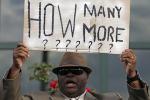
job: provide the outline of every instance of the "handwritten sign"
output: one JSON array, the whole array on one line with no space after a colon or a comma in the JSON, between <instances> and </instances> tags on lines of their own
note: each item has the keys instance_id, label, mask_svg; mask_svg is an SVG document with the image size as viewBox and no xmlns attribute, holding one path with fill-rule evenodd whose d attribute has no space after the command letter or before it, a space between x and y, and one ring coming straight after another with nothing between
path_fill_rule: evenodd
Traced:
<instances>
[{"instance_id":1,"label":"handwritten sign","mask_svg":"<svg viewBox=\"0 0 150 100\"><path fill-rule=\"evenodd\" d=\"M68 51L73 52L84 52L95 53L93 52L106 53L119 54L125 49L129 48L129 31L130 9L130 0L25 0L24 17L24 43L28 46L30 50L36 50L57 51L64 52Z\"/></svg>"}]
</instances>

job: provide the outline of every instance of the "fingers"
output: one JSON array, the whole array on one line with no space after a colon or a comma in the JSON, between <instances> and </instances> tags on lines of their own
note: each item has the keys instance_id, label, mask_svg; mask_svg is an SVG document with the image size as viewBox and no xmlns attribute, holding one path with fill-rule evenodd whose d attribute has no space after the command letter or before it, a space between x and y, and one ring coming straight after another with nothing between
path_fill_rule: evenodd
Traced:
<instances>
[{"instance_id":1,"label":"fingers","mask_svg":"<svg viewBox=\"0 0 150 100\"><path fill-rule=\"evenodd\" d=\"M128 49L124 51L123 51L121 55L121 61L123 62L127 62L131 63L136 61L136 57L133 51L134 50Z\"/></svg>"},{"instance_id":2,"label":"fingers","mask_svg":"<svg viewBox=\"0 0 150 100\"><path fill-rule=\"evenodd\" d=\"M14 52L14 54L13 54L15 58L22 57L23 58L27 58L29 56L29 52L23 49L15 49Z\"/></svg>"},{"instance_id":3,"label":"fingers","mask_svg":"<svg viewBox=\"0 0 150 100\"><path fill-rule=\"evenodd\" d=\"M15 75L18 75L21 69L22 64L24 63L27 57L29 57L29 50L28 49L23 43L19 43L15 49L13 51L13 63L10 69L8 76L9 78L13 78L17 76Z\"/></svg>"},{"instance_id":4,"label":"fingers","mask_svg":"<svg viewBox=\"0 0 150 100\"><path fill-rule=\"evenodd\" d=\"M133 51L134 50L128 49L124 51L123 51L120 57L121 61L124 63L127 74L128 74L132 71L133 73L135 71L136 61L136 56Z\"/></svg>"},{"instance_id":5,"label":"fingers","mask_svg":"<svg viewBox=\"0 0 150 100\"><path fill-rule=\"evenodd\" d=\"M14 48L13 55L13 62L14 66L19 67L23 64L27 57L28 59L29 55L29 51L27 47L22 43L19 43L15 49Z\"/></svg>"},{"instance_id":6,"label":"fingers","mask_svg":"<svg viewBox=\"0 0 150 100\"><path fill-rule=\"evenodd\" d=\"M129 62L127 63L132 63L136 62L136 59L128 58L122 58L121 61L126 63Z\"/></svg>"},{"instance_id":7,"label":"fingers","mask_svg":"<svg viewBox=\"0 0 150 100\"><path fill-rule=\"evenodd\" d=\"M14 49L14 56L16 57L20 57L27 58L29 56L29 52L28 48L23 46L20 46Z\"/></svg>"}]
</instances>

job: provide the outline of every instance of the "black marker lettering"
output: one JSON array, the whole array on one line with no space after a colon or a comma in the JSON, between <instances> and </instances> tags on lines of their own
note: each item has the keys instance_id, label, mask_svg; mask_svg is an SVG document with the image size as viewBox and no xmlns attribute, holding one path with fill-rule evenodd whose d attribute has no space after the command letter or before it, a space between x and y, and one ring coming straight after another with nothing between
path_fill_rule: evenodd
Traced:
<instances>
[{"instance_id":1,"label":"black marker lettering","mask_svg":"<svg viewBox=\"0 0 150 100\"><path fill-rule=\"evenodd\" d=\"M100 6L99 9L97 16L100 16L102 14L104 18L105 16L105 11L103 6Z\"/></svg>"},{"instance_id":2,"label":"black marker lettering","mask_svg":"<svg viewBox=\"0 0 150 100\"><path fill-rule=\"evenodd\" d=\"M68 47L71 42L71 40L66 40L66 42L68 42L66 46L66 49Z\"/></svg>"},{"instance_id":3,"label":"black marker lettering","mask_svg":"<svg viewBox=\"0 0 150 100\"><path fill-rule=\"evenodd\" d=\"M55 40L59 42L57 43L56 46L57 48L60 43L60 40Z\"/></svg>"},{"instance_id":4,"label":"black marker lettering","mask_svg":"<svg viewBox=\"0 0 150 100\"><path fill-rule=\"evenodd\" d=\"M31 18L30 13L31 8L30 10L30 8L31 4L30 6L30 1L28 1L28 27L29 29L28 34L29 32L28 36L30 39L31 35L31 21L39 21L39 37L38 35L39 39L41 35L41 2L39 2L39 18L38 19L36 18Z\"/></svg>"},{"instance_id":5,"label":"black marker lettering","mask_svg":"<svg viewBox=\"0 0 150 100\"><path fill-rule=\"evenodd\" d=\"M120 40L118 39L121 34L120 35L119 31L122 31L126 29L117 27L116 30L116 42L123 42L123 40Z\"/></svg>"},{"instance_id":6,"label":"black marker lettering","mask_svg":"<svg viewBox=\"0 0 150 100\"><path fill-rule=\"evenodd\" d=\"M110 37L112 42L114 42L113 36L112 36L114 32L114 28L111 26L108 27L108 32L107 41L111 41L109 39Z\"/></svg>"},{"instance_id":7,"label":"black marker lettering","mask_svg":"<svg viewBox=\"0 0 150 100\"><path fill-rule=\"evenodd\" d=\"M77 45L76 46L76 53L78 49L77 49L80 44L80 41L76 41Z\"/></svg>"},{"instance_id":8,"label":"black marker lettering","mask_svg":"<svg viewBox=\"0 0 150 100\"><path fill-rule=\"evenodd\" d=\"M90 43L89 48L90 49L93 42L91 41L89 41L89 45Z\"/></svg>"},{"instance_id":9,"label":"black marker lettering","mask_svg":"<svg viewBox=\"0 0 150 100\"><path fill-rule=\"evenodd\" d=\"M112 9L108 7L107 9L108 11L108 18L112 18L110 17L114 18L115 16L115 8L112 8Z\"/></svg>"},{"instance_id":10,"label":"black marker lettering","mask_svg":"<svg viewBox=\"0 0 150 100\"><path fill-rule=\"evenodd\" d=\"M98 49L98 50L101 49L101 48L103 44L101 43L97 44L100 45Z\"/></svg>"},{"instance_id":11,"label":"black marker lettering","mask_svg":"<svg viewBox=\"0 0 150 100\"><path fill-rule=\"evenodd\" d=\"M30 34L30 30L31 26L30 22L29 18L30 20L30 1L28 1L28 30L29 28L28 32L29 34L28 35L29 39L31 35Z\"/></svg>"},{"instance_id":12,"label":"black marker lettering","mask_svg":"<svg viewBox=\"0 0 150 100\"><path fill-rule=\"evenodd\" d=\"M104 41L106 38L106 31L107 31L105 27L106 26L99 26L97 34L98 41ZM103 34L102 38L100 38L100 34ZM102 32L100 31L103 30Z\"/></svg>"},{"instance_id":13,"label":"black marker lettering","mask_svg":"<svg viewBox=\"0 0 150 100\"><path fill-rule=\"evenodd\" d=\"M44 8L44 21L43 26L44 34L45 36L49 36L53 35L54 25L54 5L49 3L50 4L47 4ZM52 21L51 26L51 30L52 28L51 34L46 34L45 29L45 25L47 12L47 7L50 6L52 7L52 18L51 23Z\"/></svg>"},{"instance_id":14,"label":"black marker lettering","mask_svg":"<svg viewBox=\"0 0 150 100\"><path fill-rule=\"evenodd\" d=\"M58 4L58 8L60 19L61 25L63 37L65 37L69 26L70 25L72 36L73 38L74 34L75 26L76 12L77 8L77 4L75 4L74 18L73 25L72 24L70 18L67 24L67 26L65 30L65 31L64 33L63 23L61 15L61 12L59 6Z\"/></svg>"},{"instance_id":15,"label":"black marker lettering","mask_svg":"<svg viewBox=\"0 0 150 100\"><path fill-rule=\"evenodd\" d=\"M86 16L86 12L87 10L92 17L94 13L95 17L97 16L96 12L96 8L95 5L93 5L92 10L91 12L90 10L87 5L88 4L84 4L84 18Z\"/></svg>"},{"instance_id":16,"label":"black marker lettering","mask_svg":"<svg viewBox=\"0 0 150 100\"><path fill-rule=\"evenodd\" d=\"M122 7L118 8L116 5L115 7L118 13L118 18L120 18L121 12Z\"/></svg>"},{"instance_id":17,"label":"black marker lettering","mask_svg":"<svg viewBox=\"0 0 150 100\"><path fill-rule=\"evenodd\" d=\"M76 46L77 49L80 44L80 41L76 41L77 45Z\"/></svg>"},{"instance_id":18,"label":"black marker lettering","mask_svg":"<svg viewBox=\"0 0 150 100\"><path fill-rule=\"evenodd\" d=\"M86 26L87 25L83 23L83 40L85 43L85 31L87 30L88 33L92 33L94 36L94 43L96 39L96 26L97 25L93 24L94 25L89 28ZM93 31L93 32L90 31L94 30Z\"/></svg>"}]
</instances>

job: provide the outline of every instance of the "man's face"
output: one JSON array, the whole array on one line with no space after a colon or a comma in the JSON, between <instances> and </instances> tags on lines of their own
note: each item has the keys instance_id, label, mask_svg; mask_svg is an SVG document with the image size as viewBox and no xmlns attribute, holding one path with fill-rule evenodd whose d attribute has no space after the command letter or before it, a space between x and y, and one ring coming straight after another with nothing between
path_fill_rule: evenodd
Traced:
<instances>
[{"instance_id":1,"label":"man's face","mask_svg":"<svg viewBox=\"0 0 150 100\"><path fill-rule=\"evenodd\" d=\"M69 97L76 97L82 94L85 90L86 84L88 79L88 75L83 69L76 67L78 68L74 67L70 67L68 68L64 68L58 71L58 79L60 91L64 94Z\"/></svg>"}]
</instances>

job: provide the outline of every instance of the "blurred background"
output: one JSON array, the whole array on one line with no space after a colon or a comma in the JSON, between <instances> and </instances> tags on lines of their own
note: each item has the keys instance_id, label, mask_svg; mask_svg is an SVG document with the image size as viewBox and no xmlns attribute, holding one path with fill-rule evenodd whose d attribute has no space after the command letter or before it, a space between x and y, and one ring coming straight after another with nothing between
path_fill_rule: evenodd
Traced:
<instances>
[{"instance_id":1,"label":"blurred background","mask_svg":"<svg viewBox=\"0 0 150 100\"><path fill-rule=\"evenodd\" d=\"M22 41L23 25L24 0L0 0L0 80L2 80L3 76L9 68L12 63L12 51L18 42ZM149 62L150 56L150 0L131 0L131 11L130 32L130 48L134 50L137 56L137 67L142 79L146 81L149 85L150 83L150 73L149 75L150 69L150 60ZM119 55L99 54L84 54L90 66L92 66L93 72L90 77L88 87L96 89L99 92L118 92L126 99L128 96L126 85L126 77L122 63L120 62ZM44 53L39 51L31 51L31 56L26 62L23 66L22 81L22 93L24 94L28 92L33 92L39 90L40 90L40 86L41 84L37 81L30 81L29 78L29 71L28 67L34 64L35 63L41 63L42 61L46 61L46 62L55 66L58 66L58 64L63 53L53 52L48 52Z\"/></svg>"}]
</instances>

